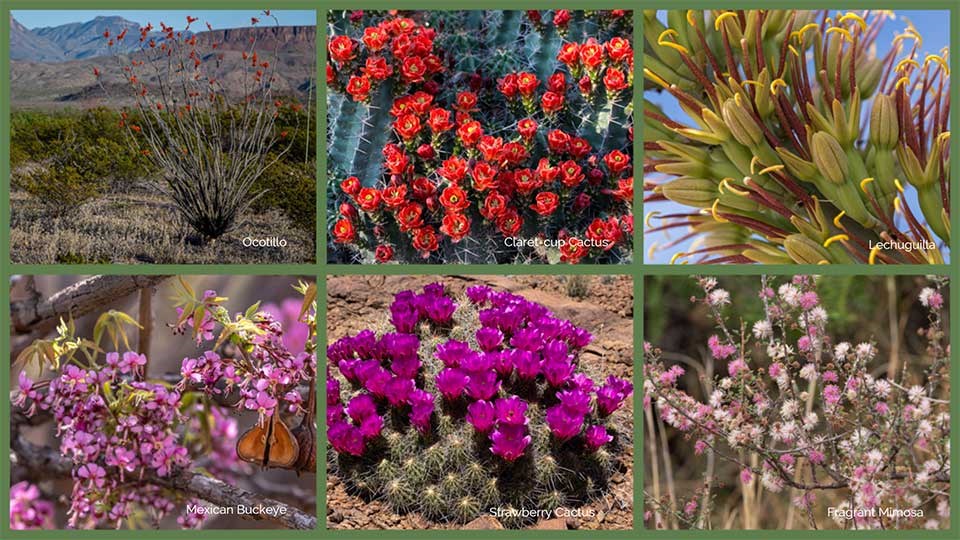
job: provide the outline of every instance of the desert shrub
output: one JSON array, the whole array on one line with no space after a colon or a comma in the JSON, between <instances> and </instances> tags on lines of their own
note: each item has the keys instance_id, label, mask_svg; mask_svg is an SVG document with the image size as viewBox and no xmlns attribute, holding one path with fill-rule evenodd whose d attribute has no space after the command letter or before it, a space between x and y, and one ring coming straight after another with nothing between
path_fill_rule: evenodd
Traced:
<instances>
[{"instance_id":1,"label":"desert shrub","mask_svg":"<svg viewBox=\"0 0 960 540\"><path fill-rule=\"evenodd\" d=\"M644 347L644 401L652 450L663 444L664 454L652 451L647 465L654 480L645 485L645 522L652 528L718 528L728 511L731 494L742 502L737 512L743 528L756 528L764 521L782 526L787 521L761 511L761 501L777 501L796 512L796 521L818 529L833 520L844 529L949 528L950 498L950 346L947 278L931 277L914 300L919 313L916 333L922 355L903 355L898 351L884 351L874 341L847 341L832 325L832 315L823 303L814 276L798 276L778 283L771 277L758 278L760 288L734 295L714 278L698 277L695 307L713 322L714 334L689 346L691 350L704 350L707 359L701 365L682 351L647 343ZM715 463L695 472L699 480L668 487L660 471L671 460L675 463ZM759 298L762 308L758 318L745 319L740 313L744 293Z\"/></svg>"},{"instance_id":2,"label":"desert shrub","mask_svg":"<svg viewBox=\"0 0 960 540\"><path fill-rule=\"evenodd\" d=\"M330 466L354 494L385 499L395 512L417 511L430 520L465 523L499 506L505 526L518 527L530 521L530 514L511 514L509 509L550 512L603 494L626 436L614 427L615 414L632 395L631 382L611 376L599 384L588 378L579 362L579 352L594 338L588 331L554 316L544 307L521 297L482 286L468 287L465 298L456 301L437 283L424 287L422 294L407 290L396 295L390 307L390 327L379 334L370 328L337 341L328 347L327 418Z\"/></svg>"},{"instance_id":3,"label":"desert shrub","mask_svg":"<svg viewBox=\"0 0 960 540\"><path fill-rule=\"evenodd\" d=\"M303 106L276 94L271 82L278 69L277 53L260 50L254 37L242 53L243 63L234 83L240 86L244 99L230 100L228 88L215 75L222 59L214 44L203 44L190 29L196 19L189 16L183 32L161 23L162 42L148 38L153 25L141 28L139 45L133 58L116 54L114 71L126 81L125 88L135 103L124 115L120 124L141 153L154 164L162 181L160 187L175 205L182 218L205 239L217 238L230 231L256 198L251 195L252 187L268 168L292 149L297 136L277 123L282 113L289 112L289 118L298 118ZM136 40L135 36L105 32L104 39L111 48L123 39ZM151 79L159 80L161 91L151 90L146 83ZM267 10L263 15L279 25L278 19ZM101 70L94 70L105 92ZM257 25L261 19L253 17L250 25Z\"/></svg>"},{"instance_id":4,"label":"desert shrub","mask_svg":"<svg viewBox=\"0 0 960 540\"><path fill-rule=\"evenodd\" d=\"M353 262L376 250L379 260L449 262L624 262L632 254L632 19L629 11L554 12L477 10L416 12L330 12L329 62L327 66L329 159L333 183L339 186L328 213L332 253L353 252ZM523 246L506 239L514 237L533 240Z\"/></svg>"},{"instance_id":5,"label":"desert shrub","mask_svg":"<svg viewBox=\"0 0 960 540\"><path fill-rule=\"evenodd\" d=\"M281 209L293 222L296 226L313 232L316 227L316 173L315 162L279 160L266 170L253 186L252 192L259 194L253 206L254 211L272 207Z\"/></svg>"}]
</instances>

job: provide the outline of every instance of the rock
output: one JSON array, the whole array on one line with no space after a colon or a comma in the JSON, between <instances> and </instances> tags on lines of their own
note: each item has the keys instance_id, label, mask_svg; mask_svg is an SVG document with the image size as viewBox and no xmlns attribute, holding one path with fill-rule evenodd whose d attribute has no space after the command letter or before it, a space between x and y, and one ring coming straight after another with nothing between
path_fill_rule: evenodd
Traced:
<instances>
[{"instance_id":1,"label":"rock","mask_svg":"<svg viewBox=\"0 0 960 540\"><path fill-rule=\"evenodd\" d=\"M539 530L567 530L567 520L564 518L552 518L540 522L532 529Z\"/></svg>"},{"instance_id":2,"label":"rock","mask_svg":"<svg viewBox=\"0 0 960 540\"><path fill-rule=\"evenodd\" d=\"M333 523L340 523L344 520L344 516L339 510L335 510L328 515L328 520Z\"/></svg>"},{"instance_id":3,"label":"rock","mask_svg":"<svg viewBox=\"0 0 960 540\"><path fill-rule=\"evenodd\" d=\"M570 517L566 519L566 525L568 529L572 530L576 530L580 528L580 520L574 517Z\"/></svg>"},{"instance_id":4,"label":"rock","mask_svg":"<svg viewBox=\"0 0 960 540\"><path fill-rule=\"evenodd\" d=\"M504 529L503 525L494 517L488 515L479 517L470 522L463 527L464 530L500 530Z\"/></svg>"}]
</instances>

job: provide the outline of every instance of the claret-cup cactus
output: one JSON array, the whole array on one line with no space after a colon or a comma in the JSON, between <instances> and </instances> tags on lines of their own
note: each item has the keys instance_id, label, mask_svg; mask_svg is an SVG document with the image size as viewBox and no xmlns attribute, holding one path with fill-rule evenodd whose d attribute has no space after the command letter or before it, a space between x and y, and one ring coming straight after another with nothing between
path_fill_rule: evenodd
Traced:
<instances>
[{"instance_id":1,"label":"claret-cup cactus","mask_svg":"<svg viewBox=\"0 0 960 540\"><path fill-rule=\"evenodd\" d=\"M334 342L328 349L327 390L327 430L329 466L354 494L383 499L398 513L415 511L433 521L466 523L495 509L504 525L516 528L560 507L580 504L603 492L616 466L615 456L629 445L629 428L623 433L624 412L617 413L633 393L630 381L611 376L597 383L585 373L578 354L594 338L589 332L551 314L544 306L483 286L469 287L464 298L452 298L441 283L434 283L418 294L408 290L397 294L390 308L390 323L378 331L369 329Z\"/></svg>"},{"instance_id":2,"label":"claret-cup cactus","mask_svg":"<svg viewBox=\"0 0 960 540\"><path fill-rule=\"evenodd\" d=\"M910 22L884 53L878 53L878 37L889 12L845 12L778 10L706 11L645 12L644 76L647 92L666 91L685 115L645 102L645 202L672 201L669 211L653 210L646 215L647 232L657 234L683 227L687 232L650 245L651 254L661 249L672 253L672 262L816 264L842 263L943 264L950 235L949 204L949 85L948 50L925 55L921 35Z\"/></svg>"}]
</instances>

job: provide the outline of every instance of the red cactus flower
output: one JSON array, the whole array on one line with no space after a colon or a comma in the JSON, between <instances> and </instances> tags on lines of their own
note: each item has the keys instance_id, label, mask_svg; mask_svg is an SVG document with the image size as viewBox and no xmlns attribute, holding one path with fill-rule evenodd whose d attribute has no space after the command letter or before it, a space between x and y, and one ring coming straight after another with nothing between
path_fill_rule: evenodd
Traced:
<instances>
[{"instance_id":1,"label":"red cactus flower","mask_svg":"<svg viewBox=\"0 0 960 540\"><path fill-rule=\"evenodd\" d=\"M427 123L428 125L434 133L440 133L452 129L454 125L450 118L451 112L448 110L440 108L434 108L429 111Z\"/></svg>"},{"instance_id":2,"label":"red cactus flower","mask_svg":"<svg viewBox=\"0 0 960 540\"><path fill-rule=\"evenodd\" d=\"M333 236L336 243L346 244L353 243L356 239L356 232L351 221L347 219L340 219L335 224L332 231Z\"/></svg>"},{"instance_id":3,"label":"red cactus flower","mask_svg":"<svg viewBox=\"0 0 960 540\"><path fill-rule=\"evenodd\" d=\"M503 236L508 237L516 235L522 227L523 221L515 208L508 207L496 218L496 226Z\"/></svg>"},{"instance_id":4,"label":"red cactus flower","mask_svg":"<svg viewBox=\"0 0 960 540\"><path fill-rule=\"evenodd\" d=\"M631 44L627 39L620 37L613 37L605 45L607 55L613 63L620 62L626 59L632 59L633 53Z\"/></svg>"},{"instance_id":5,"label":"red cactus flower","mask_svg":"<svg viewBox=\"0 0 960 540\"><path fill-rule=\"evenodd\" d=\"M614 94L627 88L627 84L626 77L621 69L612 67L607 69L603 79L604 84L608 93Z\"/></svg>"},{"instance_id":6,"label":"red cactus flower","mask_svg":"<svg viewBox=\"0 0 960 540\"><path fill-rule=\"evenodd\" d=\"M617 176L632 165L628 156L619 150L613 150L602 159L610 172Z\"/></svg>"},{"instance_id":7,"label":"red cactus flower","mask_svg":"<svg viewBox=\"0 0 960 540\"><path fill-rule=\"evenodd\" d=\"M539 80L534 73L522 72L517 74L516 81L519 94L525 97L531 97L536 91L541 82Z\"/></svg>"},{"instance_id":8,"label":"red cactus flower","mask_svg":"<svg viewBox=\"0 0 960 540\"><path fill-rule=\"evenodd\" d=\"M553 182L556 178L560 171L559 167L555 166L551 166L548 158L541 158L538 164L536 171L543 185Z\"/></svg>"},{"instance_id":9,"label":"red cactus flower","mask_svg":"<svg viewBox=\"0 0 960 540\"><path fill-rule=\"evenodd\" d=\"M515 171L513 177L516 190L522 195L526 195L540 187L540 183L538 175L531 169L520 169Z\"/></svg>"},{"instance_id":10,"label":"red cactus flower","mask_svg":"<svg viewBox=\"0 0 960 540\"><path fill-rule=\"evenodd\" d=\"M482 153L484 159L488 161L499 161L503 146L503 142L502 138L488 135L484 135L480 140L476 148Z\"/></svg>"},{"instance_id":11,"label":"red cactus flower","mask_svg":"<svg viewBox=\"0 0 960 540\"><path fill-rule=\"evenodd\" d=\"M382 244L377 246L375 250L375 255L377 262L382 263L386 263L393 259L394 251L393 247L387 244Z\"/></svg>"},{"instance_id":12,"label":"red cactus flower","mask_svg":"<svg viewBox=\"0 0 960 540\"><path fill-rule=\"evenodd\" d=\"M528 153L525 147L521 143L510 142L503 145L500 158L509 164L518 165L527 159Z\"/></svg>"},{"instance_id":13,"label":"red cactus flower","mask_svg":"<svg viewBox=\"0 0 960 540\"><path fill-rule=\"evenodd\" d=\"M376 52L383 48L389 39L389 34L381 29L378 25L374 27L368 27L364 29L364 33L362 40L369 51Z\"/></svg>"},{"instance_id":14,"label":"red cactus flower","mask_svg":"<svg viewBox=\"0 0 960 540\"><path fill-rule=\"evenodd\" d=\"M473 147L480 139L483 135L483 130L479 121L471 121L463 124L460 127L457 131L457 135L466 147Z\"/></svg>"},{"instance_id":15,"label":"red cactus flower","mask_svg":"<svg viewBox=\"0 0 960 540\"><path fill-rule=\"evenodd\" d=\"M573 160L569 160L564 162L560 165L561 181L565 187L573 187L582 182L585 176L580 165Z\"/></svg>"},{"instance_id":16,"label":"red cactus flower","mask_svg":"<svg viewBox=\"0 0 960 540\"><path fill-rule=\"evenodd\" d=\"M381 197L383 202L388 208L393 209L399 208L406 203L407 186L403 184L396 184L394 185L389 185L382 190Z\"/></svg>"},{"instance_id":17,"label":"red cactus flower","mask_svg":"<svg viewBox=\"0 0 960 540\"><path fill-rule=\"evenodd\" d=\"M421 252L421 256L425 258L429 257L431 252L436 251L439 246L436 232L432 226L424 226L414 230L413 241L413 247Z\"/></svg>"},{"instance_id":18,"label":"red cactus flower","mask_svg":"<svg viewBox=\"0 0 960 540\"><path fill-rule=\"evenodd\" d=\"M427 178L425 177L419 177L413 180L411 185L413 192L413 196L417 199L424 200L432 196L436 191L436 185Z\"/></svg>"},{"instance_id":19,"label":"red cactus flower","mask_svg":"<svg viewBox=\"0 0 960 540\"><path fill-rule=\"evenodd\" d=\"M347 92L353 97L354 101L358 102L367 101L371 87L371 80L366 76L357 76L355 75L350 77L346 89Z\"/></svg>"},{"instance_id":20,"label":"red cactus flower","mask_svg":"<svg viewBox=\"0 0 960 540\"><path fill-rule=\"evenodd\" d=\"M338 63L342 64L350 61L355 57L355 53L352 40L350 37L341 35L333 38L328 45L328 49L331 59Z\"/></svg>"},{"instance_id":21,"label":"red cactus flower","mask_svg":"<svg viewBox=\"0 0 960 540\"><path fill-rule=\"evenodd\" d=\"M393 127L402 140L409 141L413 139L420 131L422 127L419 117L414 114L404 114L395 121Z\"/></svg>"},{"instance_id":22,"label":"red cactus flower","mask_svg":"<svg viewBox=\"0 0 960 540\"><path fill-rule=\"evenodd\" d=\"M548 90L556 93L563 94L566 92L567 85L566 84L566 75L562 72L558 71L549 77L547 85Z\"/></svg>"},{"instance_id":23,"label":"red cactus flower","mask_svg":"<svg viewBox=\"0 0 960 540\"><path fill-rule=\"evenodd\" d=\"M535 204L530 205L531 210L532 209L540 215L545 216L552 214L557 208L559 201L558 195L552 192L545 191L537 194L535 198Z\"/></svg>"},{"instance_id":24,"label":"red cactus flower","mask_svg":"<svg viewBox=\"0 0 960 540\"><path fill-rule=\"evenodd\" d=\"M441 168L437 172L451 183L458 183L466 176L468 162L465 159L454 156L444 161Z\"/></svg>"},{"instance_id":25,"label":"red cactus flower","mask_svg":"<svg viewBox=\"0 0 960 540\"><path fill-rule=\"evenodd\" d=\"M461 212L470 206L469 200L464 190L454 184L453 186L445 188L440 197L440 203L445 207L448 212Z\"/></svg>"},{"instance_id":26,"label":"red cactus flower","mask_svg":"<svg viewBox=\"0 0 960 540\"><path fill-rule=\"evenodd\" d=\"M487 219L492 221L502 214L506 208L507 200L503 195L493 190L486 198L483 206L481 209L481 214Z\"/></svg>"},{"instance_id":27,"label":"red cactus flower","mask_svg":"<svg viewBox=\"0 0 960 540\"><path fill-rule=\"evenodd\" d=\"M516 97L518 91L517 74L511 73L498 80L498 89L506 98L510 99Z\"/></svg>"},{"instance_id":28,"label":"red cactus flower","mask_svg":"<svg viewBox=\"0 0 960 540\"><path fill-rule=\"evenodd\" d=\"M390 76L393 72L392 66L388 64L384 58L377 56L372 56L367 58L363 71L365 75L375 80L384 80Z\"/></svg>"},{"instance_id":29,"label":"red cactus flower","mask_svg":"<svg viewBox=\"0 0 960 540\"><path fill-rule=\"evenodd\" d=\"M573 69L579 64L579 44L575 42L569 42L562 45L557 55L557 60L558 60L568 66L568 68Z\"/></svg>"},{"instance_id":30,"label":"red cactus flower","mask_svg":"<svg viewBox=\"0 0 960 540\"><path fill-rule=\"evenodd\" d=\"M542 108L545 113L554 113L562 109L564 104L564 95L549 91L544 93L542 100Z\"/></svg>"},{"instance_id":31,"label":"red cactus flower","mask_svg":"<svg viewBox=\"0 0 960 540\"><path fill-rule=\"evenodd\" d=\"M538 128L538 124L533 118L524 118L518 122L517 127L518 133L525 139L531 139L536 133Z\"/></svg>"},{"instance_id":32,"label":"red cactus flower","mask_svg":"<svg viewBox=\"0 0 960 540\"><path fill-rule=\"evenodd\" d=\"M456 98L456 109L461 112L465 113L469 113L477 110L476 106L477 106L478 99L476 93L465 91L459 93Z\"/></svg>"},{"instance_id":33,"label":"red cactus flower","mask_svg":"<svg viewBox=\"0 0 960 540\"><path fill-rule=\"evenodd\" d=\"M471 172L473 179L473 188L479 191L483 191L497 188L496 175L498 171L493 165L485 161L480 161L476 163Z\"/></svg>"},{"instance_id":34,"label":"red cactus flower","mask_svg":"<svg viewBox=\"0 0 960 540\"><path fill-rule=\"evenodd\" d=\"M570 238L559 248L561 262L564 262L572 264L577 264L588 252L584 245L582 240L575 238Z\"/></svg>"},{"instance_id":35,"label":"red cactus flower","mask_svg":"<svg viewBox=\"0 0 960 540\"><path fill-rule=\"evenodd\" d=\"M426 73L426 67L422 59L416 56L409 56L403 59L401 66L401 75L404 81L408 83L414 83L423 81Z\"/></svg>"},{"instance_id":36,"label":"red cactus flower","mask_svg":"<svg viewBox=\"0 0 960 540\"><path fill-rule=\"evenodd\" d=\"M379 206L381 198L380 192L376 189L367 187L361 189L355 198L355 200L362 210L368 213L375 212Z\"/></svg>"},{"instance_id":37,"label":"red cactus flower","mask_svg":"<svg viewBox=\"0 0 960 540\"><path fill-rule=\"evenodd\" d=\"M470 219L459 213L449 213L443 217L440 231L450 237L453 242L457 243L467 236L470 230Z\"/></svg>"},{"instance_id":38,"label":"red cactus flower","mask_svg":"<svg viewBox=\"0 0 960 540\"><path fill-rule=\"evenodd\" d=\"M587 42L580 46L579 53L580 60L586 68L594 69L600 66L604 59L604 48L593 38L589 38Z\"/></svg>"},{"instance_id":39,"label":"red cactus flower","mask_svg":"<svg viewBox=\"0 0 960 540\"><path fill-rule=\"evenodd\" d=\"M414 203L408 203L402 207L396 215L397 222L401 231L406 232L413 230L423 225L422 216L423 208L420 204Z\"/></svg>"},{"instance_id":40,"label":"red cactus flower","mask_svg":"<svg viewBox=\"0 0 960 540\"><path fill-rule=\"evenodd\" d=\"M567 147L567 152L576 159L580 159L588 155L593 150L590 144L586 139L578 137L571 138Z\"/></svg>"},{"instance_id":41,"label":"red cactus flower","mask_svg":"<svg viewBox=\"0 0 960 540\"><path fill-rule=\"evenodd\" d=\"M566 27L570 22L572 17L570 11L565 9L557 9L554 15L553 21L556 26L562 28Z\"/></svg>"},{"instance_id":42,"label":"red cactus flower","mask_svg":"<svg viewBox=\"0 0 960 540\"><path fill-rule=\"evenodd\" d=\"M555 129L548 132L547 137L548 146L551 152L558 153L563 153L567 151L571 137L566 133L561 130Z\"/></svg>"}]
</instances>

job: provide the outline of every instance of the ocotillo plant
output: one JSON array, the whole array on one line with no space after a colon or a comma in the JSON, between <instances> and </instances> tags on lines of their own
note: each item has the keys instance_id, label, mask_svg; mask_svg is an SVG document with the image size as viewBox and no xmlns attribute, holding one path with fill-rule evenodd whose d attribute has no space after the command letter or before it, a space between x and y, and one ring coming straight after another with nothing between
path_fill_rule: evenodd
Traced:
<instances>
[{"instance_id":1,"label":"ocotillo plant","mask_svg":"<svg viewBox=\"0 0 960 540\"><path fill-rule=\"evenodd\" d=\"M431 259L436 262L525 261L625 261L632 255L632 18L626 11L472 11L448 12L330 12L327 68L329 176L333 181L328 215L332 258L350 262ZM505 242L505 237L539 238L539 249L528 249Z\"/></svg>"},{"instance_id":2,"label":"ocotillo plant","mask_svg":"<svg viewBox=\"0 0 960 540\"><path fill-rule=\"evenodd\" d=\"M949 241L949 72L946 52L922 56L922 36L912 25L894 39L890 51L879 57L874 46L887 13L839 13L787 10L705 11L667 11L664 23L655 11L644 13L644 72L646 88L669 92L690 119L671 118L651 102L645 102L645 202L670 200L691 209L665 214L655 210L646 215L647 232L687 228L680 238L650 249L667 250L694 237L694 248L674 253L672 261L723 263L943 263L943 248Z\"/></svg>"},{"instance_id":3,"label":"ocotillo plant","mask_svg":"<svg viewBox=\"0 0 960 540\"><path fill-rule=\"evenodd\" d=\"M276 127L276 120L286 110L300 111L301 105L277 94L274 87L278 66L277 48L269 58L258 50L258 34L254 33L242 51L224 51L217 42L194 33L193 26L199 19L188 16L183 30L162 24L158 35L151 24L141 28L138 35L104 32L103 37L112 48L123 41L140 40L132 55L115 55L116 69L122 76L122 87L135 100L130 114L125 113L121 124L126 128L137 151L153 161L163 180L159 188L172 199L181 217L205 239L214 239L230 231L239 217L259 196L250 190L264 172L290 150L294 135ZM238 73L220 73L227 54L241 66ZM99 68L93 71L105 92L108 87ZM267 10L262 13L279 26L278 18ZM253 16L250 27L256 27L261 20Z\"/></svg>"},{"instance_id":4,"label":"ocotillo plant","mask_svg":"<svg viewBox=\"0 0 960 540\"><path fill-rule=\"evenodd\" d=\"M480 286L467 288L465 299L455 301L439 282L417 294L410 290L398 293L390 307L390 325L381 332L368 329L334 342L328 349L327 412L328 465L353 493L368 497L383 497L395 512L417 511L430 520L466 523L499 507L505 526L520 527L539 515L601 495L626 443L615 414L632 394L632 383L612 375L595 384L579 362L580 352L594 338L588 331L556 317L543 306L516 295Z\"/></svg>"}]
</instances>

